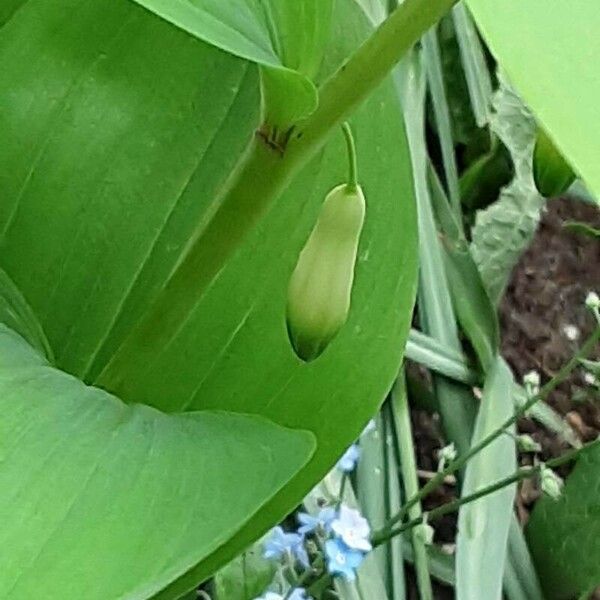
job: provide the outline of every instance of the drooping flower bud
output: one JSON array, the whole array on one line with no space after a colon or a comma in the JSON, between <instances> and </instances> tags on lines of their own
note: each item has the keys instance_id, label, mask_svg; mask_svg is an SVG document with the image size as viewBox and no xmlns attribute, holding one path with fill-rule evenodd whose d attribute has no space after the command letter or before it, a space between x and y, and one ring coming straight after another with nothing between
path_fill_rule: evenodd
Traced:
<instances>
[{"instance_id":1,"label":"drooping flower bud","mask_svg":"<svg viewBox=\"0 0 600 600\"><path fill-rule=\"evenodd\" d=\"M536 186L541 195L547 198L555 197L567 191L576 178L575 174L569 165L558 151L549 137L541 128L538 133L534 151L534 159L533 164L534 178Z\"/></svg>"},{"instance_id":2,"label":"drooping flower bud","mask_svg":"<svg viewBox=\"0 0 600 600\"><path fill-rule=\"evenodd\" d=\"M365 198L359 185L345 184L333 189L325 199L317 221L301 253L288 287L287 323L290 340L297 355L306 362L316 359L324 350L346 321L349 312L358 245L365 217Z\"/></svg>"}]
</instances>

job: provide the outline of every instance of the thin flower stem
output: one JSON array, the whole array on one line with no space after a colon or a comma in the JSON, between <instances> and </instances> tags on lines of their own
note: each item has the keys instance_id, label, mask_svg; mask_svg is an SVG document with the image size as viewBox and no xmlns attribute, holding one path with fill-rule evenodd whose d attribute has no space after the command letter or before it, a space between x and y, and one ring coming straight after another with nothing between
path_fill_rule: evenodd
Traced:
<instances>
[{"instance_id":1,"label":"thin flower stem","mask_svg":"<svg viewBox=\"0 0 600 600\"><path fill-rule=\"evenodd\" d=\"M343 501L346 484L348 480L348 473L343 471L340 482L340 486L338 494L338 498L336 504L336 509L339 510Z\"/></svg>"},{"instance_id":2,"label":"thin flower stem","mask_svg":"<svg viewBox=\"0 0 600 600\"><path fill-rule=\"evenodd\" d=\"M600 339L600 327L598 327L582 346L578 352L570 359L552 379L541 388L539 392L527 401L510 417L494 431L448 465L427 483L423 486L419 492L406 502L399 512L386 523L379 531L375 533L375 537L382 535L391 530L395 524L403 520L410 508L423 499L443 484L445 478L460 470L470 459L493 442L530 410L537 402L544 399L559 385L563 382L574 369L578 367L580 359L584 358L589 355Z\"/></svg>"},{"instance_id":3,"label":"thin flower stem","mask_svg":"<svg viewBox=\"0 0 600 600\"><path fill-rule=\"evenodd\" d=\"M345 138L347 146L349 165L349 171L348 186L354 190L358 187L358 166L356 146L354 140L351 128L348 122L345 122L342 126L342 128Z\"/></svg>"},{"instance_id":4,"label":"thin flower stem","mask_svg":"<svg viewBox=\"0 0 600 600\"><path fill-rule=\"evenodd\" d=\"M324 560L322 555L317 558L314 564L305 570L295 583L294 586L290 587L287 592L283 598L283 600L289 600L289 599L295 590L301 587L310 580L310 578L318 574L322 569L324 565Z\"/></svg>"},{"instance_id":5,"label":"thin flower stem","mask_svg":"<svg viewBox=\"0 0 600 600\"><path fill-rule=\"evenodd\" d=\"M395 528L375 533L372 539L373 547L381 546L392 538L405 532L427 521L439 518L445 515L456 511L462 506L470 503L520 481L532 477L540 472L544 466L548 468L555 468L573 460L582 452L600 445L600 437L578 449L572 450L559 457L534 466L520 468L512 475L487 486L471 494L447 503Z\"/></svg>"}]
</instances>

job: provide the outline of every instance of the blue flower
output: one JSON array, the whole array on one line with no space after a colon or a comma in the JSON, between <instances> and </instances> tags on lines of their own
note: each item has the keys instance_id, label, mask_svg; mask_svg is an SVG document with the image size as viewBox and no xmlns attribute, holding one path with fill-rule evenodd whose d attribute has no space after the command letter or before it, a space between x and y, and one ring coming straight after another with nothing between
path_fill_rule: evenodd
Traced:
<instances>
[{"instance_id":1,"label":"blue flower","mask_svg":"<svg viewBox=\"0 0 600 600\"><path fill-rule=\"evenodd\" d=\"M360 565L365 557L362 552L349 548L339 539L331 539L326 542L325 547L325 551L327 559L327 564L328 572L333 575L340 575L350 581L354 581L356 577L355 571Z\"/></svg>"},{"instance_id":2,"label":"blue flower","mask_svg":"<svg viewBox=\"0 0 600 600\"><path fill-rule=\"evenodd\" d=\"M303 544L303 537L295 533L287 533L280 527L278 526L273 529L269 538L265 541L264 548L264 557L268 559L273 559L278 560L290 556L296 559L305 567L309 566L308 556Z\"/></svg>"},{"instance_id":3,"label":"blue flower","mask_svg":"<svg viewBox=\"0 0 600 600\"><path fill-rule=\"evenodd\" d=\"M331 507L327 507L320 510L320 512L315 516L305 513L298 513L298 520L301 526L299 527L298 532L302 536L320 529L328 534L331 529L331 524L337 516L335 509Z\"/></svg>"},{"instance_id":4,"label":"blue flower","mask_svg":"<svg viewBox=\"0 0 600 600\"><path fill-rule=\"evenodd\" d=\"M353 471L359 459L360 455L360 448L356 444L352 444L346 451L337 464L338 469L344 472L348 473Z\"/></svg>"},{"instance_id":5,"label":"blue flower","mask_svg":"<svg viewBox=\"0 0 600 600\"><path fill-rule=\"evenodd\" d=\"M332 523L331 528L334 534L341 539L348 548L365 552L371 551L372 546L369 540L371 531L368 521L363 517L359 511L350 508L342 504L337 517Z\"/></svg>"}]
</instances>

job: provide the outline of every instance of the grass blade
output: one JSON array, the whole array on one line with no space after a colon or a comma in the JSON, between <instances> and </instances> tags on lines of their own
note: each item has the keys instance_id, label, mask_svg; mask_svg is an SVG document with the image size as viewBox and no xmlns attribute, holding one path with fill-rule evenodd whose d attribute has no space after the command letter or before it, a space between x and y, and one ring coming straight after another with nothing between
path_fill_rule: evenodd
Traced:
<instances>
[{"instance_id":1,"label":"grass blade","mask_svg":"<svg viewBox=\"0 0 600 600\"><path fill-rule=\"evenodd\" d=\"M466 7L461 3L454 7L452 15L456 31L465 75L467 82L470 98L476 122L479 127L484 127L489 121L491 110L492 84L483 49L474 24Z\"/></svg>"},{"instance_id":2,"label":"grass blade","mask_svg":"<svg viewBox=\"0 0 600 600\"><path fill-rule=\"evenodd\" d=\"M399 83L412 161L419 220L419 250L420 260L419 313L423 330L435 340L457 352L462 352L458 334L458 329L451 303L449 289L443 262L443 256L438 237L431 205L427 177L427 166L428 162L424 136L424 116L425 82L418 55L414 54L404 62L404 71ZM445 430L460 452L465 451L470 443L470 433L475 411L472 396L465 388L443 378L434 378L436 391L439 399L440 412Z\"/></svg>"},{"instance_id":3,"label":"grass blade","mask_svg":"<svg viewBox=\"0 0 600 600\"><path fill-rule=\"evenodd\" d=\"M443 345L431 337L413 328L410 332L405 352L406 357L424 366L437 373L459 382L472 385L479 381L479 376L469 365L466 358L463 354Z\"/></svg>"},{"instance_id":4,"label":"grass blade","mask_svg":"<svg viewBox=\"0 0 600 600\"><path fill-rule=\"evenodd\" d=\"M510 525L513 514L513 504L515 489L513 485L461 507L459 515L456 564L457 600L500 599L502 591L502 585ZM510 400L513 382L512 375L502 358L498 357L491 370L484 389L484 395L477 419L473 436L474 443L492 432L513 413L513 406ZM516 455L514 439L505 434L470 460L467 464L462 492L463 496L471 494L501 478L511 475L516 469Z\"/></svg>"},{"instance_id":5,"label":"grass blade","mask_svg":"<svg viewBox=\"0 0 600 600\"><path fill-rule=\"evenodd\" d=\"M462 214L458 174L449 108L443 74L437 28L433 28L422 38L423 55L435 117L442 155L445 177L450 201L456 220L462 224Z\"/></svg>"},{"instance_id":6,"label":"grass blade","mask_svg":"<svg viewBox=\"0 0 600 600\"><path fill-rule=\"evenodd\" d=\"M406 498L410 498L418 493L419 487L410 416L404 372L402 371L392 392L391 399L391 413L395 430L395 437L400 464L403 486ZM421 600L433 600L433 594L429 572L428 555L426 546L423 540L417 533L418 529L413 529L411 533L416 578ZM409 519L415 519L421 516L422 510L420 503L416 503L410 510L408 514Z\"/></svg>"}]
</instances>

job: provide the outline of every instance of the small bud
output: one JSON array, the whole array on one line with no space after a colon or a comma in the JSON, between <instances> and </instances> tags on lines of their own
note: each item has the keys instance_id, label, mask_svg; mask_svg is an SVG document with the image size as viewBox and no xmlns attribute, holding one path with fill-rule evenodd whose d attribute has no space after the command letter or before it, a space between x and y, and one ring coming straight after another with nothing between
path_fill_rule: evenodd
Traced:
<instances>
[{"instance_id":1,"label":"small bud","mask_svg":"<svg viewBox=\"0 0 600 600\"><path fill-rule=\"evenodd\" d=\"M525 387L528 398L531 398L539 393L540 383L541 382L539 373L536 371L529 371L523 378L523 383Z\"/></svg>"},{"instance_id":2,"label":"small bud","mask_svg":"<svg viewBox=\"0 0 600 600\"><path fill-rule=\"evenodd\" d=\"M554 500L558 500L560 498L564 484L563 480L551 469L542 464L540 476L541 487L543 492Z\"/></svg>"},{"instance_id":3,"label":"small bud","mask_svg":"<svg viewBox=\"0 0 600 600\"><path fill-rule=\"evenodd\" d=\"M315 226L301 254L289 284L287 310L287 323L290 340L297 355L306 362L316 359L324 350L346 321L349 311L358 246L365 215L365 200L360 186L344 185L334 188L326 198Z\"/></svg>"},{"instance_id":4,"label":"small bud","mask_svg":"<svg viewBox=\"0 0 600 600\"><path fill-rule=\"evenodd\" d=\"M558 196L564 193L572 184L576 178L575 174L569 165L558 151L549 137L543 130L539 130L534 150L533 167L535 184L541 195L548 198Z\"/></svg>"},{"instance_id":5,"label":"small bud","mask_svg":"<svg viewBox=\"0 0 600 600\"><path fill-rule=\"evenodd\" d=\"M591 310L596 310L600 309L600 298L597 293L592 291L588 293L585 302L586 307Z\"/></svg>"},{"instance_id":6,"label":"small bud","mask_svg":"<svg viewBox=\"0 0 600 600\"><path fill-rule=\"evenodd\" d=\"M455 460L457 456L457 452L454 443L452 443L438 450L438 461L439 459L438 467L438 471L443 471L447 464Z\"/></svg>"},{"instance_id":7,"label":"small bud","mask_svg":"<svg viewBox=\"0 0 600 600\"><path fill-rule=\"evenodd\" d=\"M591 386L595 386L598 384L598 380L594 374L589 372L585 372L584 375L584 379L585 383Z\"/></svg>"},{"instance_id":8,"label":"small bud","mask_svg":"<svg viewBox=\"0 0 600 600\"><path fill-rule=\"evenodd\" d=\"M517 445L520 451L525 452L534 452L536 453L541 451L541 445L533 439L530 435L523 434L516 437Z\"/></svg>"},{"instance_id":9,"label":"small bud","mask_svg":"<svg viewBox=\"0 0 600 600\"><path fill-rule=\"evenodd\" d=\"M428 522L429 514L425 512L423 515L423 522L415 527L414 532L417 537L421 542L427 546L431 545L433 542L435 531L432 526L430 526Z\"/></svg>"}]
</instances>

